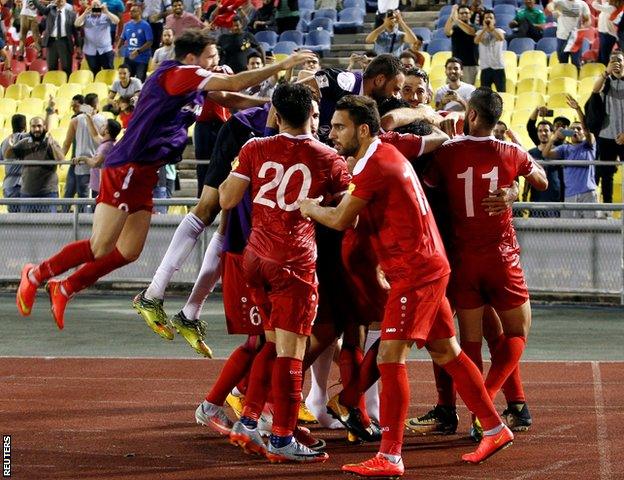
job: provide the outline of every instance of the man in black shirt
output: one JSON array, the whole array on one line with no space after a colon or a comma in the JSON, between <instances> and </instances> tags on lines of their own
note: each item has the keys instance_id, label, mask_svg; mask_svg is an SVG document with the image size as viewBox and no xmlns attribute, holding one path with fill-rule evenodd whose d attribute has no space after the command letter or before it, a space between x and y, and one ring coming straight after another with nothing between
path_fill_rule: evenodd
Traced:
<instances>
[{"instance_id":1,"label":"man in black shirt","mask_svg":"<svg viewBox=\"0 0 624 480\"><path fill-rule=\"evenodd\" d=\"M460 59L463 64L463 80L467 83L474 85L478 70L478 51L474 41L476 30L470 22L471 11L469 7L465 5L460 6L454 5L451 14L446 23L444 28L446 36L451 38L452 46L452 56Z\"/></svg>"},{"instance_id":2,"label":"man in black shirt","mask_svg":"<svg viewBox=\"0 0 624 480\"><path fill-rule=\"evenodd\" d=\"M264 53L262 49L252 34L248 32L243 31L242 27L242 23L239 17L235 15L230 33L225 33L220 36L218 42L218 46L220 50L222 63L231 67L235 74L247 70L247 56L253 50Z\"/></svg>"}]
</instances>

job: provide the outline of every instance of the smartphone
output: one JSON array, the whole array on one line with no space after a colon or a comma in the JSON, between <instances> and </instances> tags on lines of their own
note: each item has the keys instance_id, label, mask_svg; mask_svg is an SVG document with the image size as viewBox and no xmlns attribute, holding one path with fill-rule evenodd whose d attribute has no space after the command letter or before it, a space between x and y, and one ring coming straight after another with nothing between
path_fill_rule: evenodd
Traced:
<instances>
[{"instance_id":1,"label":"smartphone","mask_svg":"<svg viewBox=\"0 0 624 480\"><path fill-rule=\"evenodd\" d=\"M93 7L92 10L93 13L100 13L102 12L102 8L100 7Z\"/></svg>"},{"instance_id":2,"label":"smartphone","mask_svg":"<svg viewBox=\"0 0 624 480\"><path fill-rule=\"evenodd\" d=\"M575 130L571 129L563 129L562 132L563 135L567 137L571 137L572 136L576 133Z\"/></svg>"},{"instance_id":3,"label":"smartphone","mask_svg":"<svg viewBox=\"0 0 624 480\"><path fill-rule=\"evenodd\" d=\"M544 116L546 117L550 117L554 116L554 110L550 109L547 109Z\"/></svg>"}]
</instances>

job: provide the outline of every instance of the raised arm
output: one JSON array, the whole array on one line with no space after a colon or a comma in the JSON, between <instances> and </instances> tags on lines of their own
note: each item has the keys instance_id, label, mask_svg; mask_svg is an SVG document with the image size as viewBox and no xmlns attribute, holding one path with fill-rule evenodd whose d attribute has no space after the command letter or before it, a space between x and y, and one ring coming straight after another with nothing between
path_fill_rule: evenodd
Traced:
<instances>
[{"instance_id":1,"label":"raised arm","mask_svg":"<svg viewBox=\"0 0 624 480\"><path fill-rule=\"evenodd\" d=\"M70 121L70 122L64 142L62 147L63 157L68 153L71 147L74 140L75 140L77 119L75 118Z\"/></svg>"},{"instance_id":2,"label":"raised arm","mask_svg":"<svg viewBox=\"0 0 624 480\"><path fill-rule=\"evenodd\" d=\"M223 107L237 109L239 110L264 105L272 100L268 98L256 97L235 92L214 91L207 94L209 98Z\"/></svg>"},{"instance_id":3,"label":"raised arm","mask_svg":"<svg viewBox=\"0 0 624 480\"><path fill-rule=\"evenodd\" d=\"M568 94L566 97L568 105L576 111L579 118L580 123L587 142L591 147L595 142L593 134L589 131L586 125L584 112L576 100L572 96Z\"/></svg>"},{"instance_id":4,"label":"raised arm","mask_svg":"<svg viewBox=\"0 0 624 480\"><path fill-rule=\"evenodd\" d=\"M404 42L412 45L418 42L418 40L415 35L411 29L407 24L398 10L394 13L396 14L399 26L404 33L405 33L405 37Z\"/></svg>"}]
</instances>

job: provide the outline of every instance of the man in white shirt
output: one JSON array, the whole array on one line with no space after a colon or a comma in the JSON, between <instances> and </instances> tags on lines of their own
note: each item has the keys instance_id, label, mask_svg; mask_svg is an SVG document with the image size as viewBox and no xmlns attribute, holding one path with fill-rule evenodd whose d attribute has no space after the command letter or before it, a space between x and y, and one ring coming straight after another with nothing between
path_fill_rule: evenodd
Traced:
<instances>
[{"instance_id":1,"label":"man in white shirt","mask_svg":"<svg viewBox=\"0 0 624 480\"><path fill-rule=\"evenodd\" d=\"M617 39L616 27L610 19L611 14L616 10L613 0L593 0L592 7L599 12L598 21L599 43L599 53L598 60L606 66L609 62L610 56Z\"/></svg>"},{"instance_id":2,"label":"man in white shirt","mask_svg":"<svg viewBox=\"0 0 624 480\"><path fill-rule=\"evenodd\" d=\"M474 41L478 46L479 50L479 64L481 72L481 86L490 87L494 84L497 92L506 92L506 79L504 67L504 46L505 34L504 30L496 27L495 13L491 10L485 10L483 16L483 28L477 32Z\"/></svg>"},{"instance_id":3,"label":"man in white shirt","mask_svg":"<svg viewBox=\"0 0 624 480\"><path fill-rule=\"evenodd\" d=\"M33 43L33 47L40 51L40 42L39 25L37 19L37 11L35 6L31 0L23 0L20 12L20 29L19 52L20 57L24 55L24 48L28 32L31 32L34 41Z\"/></svg>"},{"instance_id":4,"label":"man in white shirt","mask_svg":"<svg viewBox=\"0 0 624 480\"><path fill-rule=\"evenodd\" d=\"M445 67L448 83L437 90L435 96L436 110L455 111L465 111L470 96L475 89L473 85L461 81L463 65L460 59L451 56L445 63Z\"/></svg>"},{"instance_id":5,"label":"man in white shirt","mask_svg":"<svg viewBox=\"0 0 624 480\"><path fill-rule=\"evenodd\" d=\"M162 46L156 50L153 56L153 65L154 69L158 68L161 63L166 60L170 60L174 58L174 31L170 28L165 28L162 33Z\"/></svg>"},{"instance_id":6,"label":"man in white shirt","mask_svg":"<svg viewBox=\"0 0 624 480\"><path fill-rule=\"evenodd\" d=\"M393 11L398 10L399 6L399 0L378 0L377 5L378 5L375 20L374 28L381 26L384 22L387 12L391 10Z\"/></svg>"},{"instance_id":7,"label":"man in white shirt","mask_svg":"<svg viewBox=\"0 0 624 480\"><path fill-rule=\"evenodd\" d=\"M581 54L580 50L576 52L565 51L571 34L580 28L586 28L591 26L591 17L588 5L582 0L555 0L546 6L546 10L550 13L554 14L557 20L557 30L556 34L557 40L557 55L560 63L568 63L568 59L571 57L574 64L578 67L580 67Z\"/></svg>"}]
</instances>

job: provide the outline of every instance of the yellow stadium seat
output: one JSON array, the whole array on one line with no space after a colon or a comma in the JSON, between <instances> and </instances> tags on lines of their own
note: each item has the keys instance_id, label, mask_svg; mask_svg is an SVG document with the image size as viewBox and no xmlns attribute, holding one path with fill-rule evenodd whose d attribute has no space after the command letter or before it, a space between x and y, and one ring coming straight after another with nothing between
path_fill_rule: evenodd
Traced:
<instances>
[{"instance_id":1,"label":"yellow stadium seat","mask_svg":"<svg viewBox=\"0 0 624 480\"><path fill-rule=\"evenodd\" d=\"M442 86L446 84L447 80L445 75L443 76L438 76L430 77L430 85L432 89L434 92Z\"/></svg>"},{"instance_id":2,"label":"yellow stadium seat","mask_svg":"<svg viewBox=\"0 0 624 480\"><path fill-rule=\"evenodd\" d=\"M517 79L513 79L508 77L506 79L506 92L513 93L515 93L517 88Z\"/></svg>"},{"instance_id":3,"label":"yellow stadium seat","mask_svg":"<svg viewBox=\"0 0 624 480\"><path fill-rule=\"evenodd\" d=\"M523 129L514 130L514 132L520 141L521 145L527 150L529 150L535 147L534 143L533 142L530 138L525 128L521 128Z\"/></svg>"},{"instance_id":4,"label":"yellow stadium seat","mask_svg":"<svg viewBox=\"0 0 624 480\"><path fill-rule=\"evenodd\" d=\"M511 111L504 111L500 118L500 120L508 126L511 124Z\"/></svg>"},{"instance_id":5,"label":"yellow stadium seat","mask_svg":"<svg viewBox=\"0 0 624 480\"><path fill-rule=\"evenodd\" d=\"M503 92L499 92L499 95L502 97L503 101L503 110L506 111L510 111L514 109L516 99L514 94L513 93Z\"/></svg>"},{"instance_id":6,"label":"yellow stadium seat","mask_svg":"<svg viewBox=\"0 0 624 480\"><path fill-rule=\"evenodd\" d=\"M512 129L516 130L520 127L525 127L528 119L532 113L534 109L516 109L513 113L511 117L511 125L510 125Z\"/></svg>"},{"instance_id":7,"label":"yellow stadium seat","mask_svg":"<svg viewBox=\"0 0 624 480\"><path fill-rule=\"evenodd\" d=\"M510 79L515 82L517 82L518 78L518 68L514 66L509 65L505 65L505 72L506 78Z\"/></svg>"},{"instance_id":8,"label":"yellow stadium seat","mask_svg":"<svg viewBox=\"0 0 624 480\"><path fill-rule=\"evenodd\" d=\"M63 128L67 129L72 118L73 114L74 113L67 113L64 115L60 116L58 124L58 128Z\"/></svg>"},{"instance_id":9,"label":"yellow stadium seat","mask_svg":"<svg viewBox=\"0 0 624 480\"><path fill-rule=\"evenodd\" d=\"M68 80L68 83L75 83L79 84L86 85L94 81L93 73L89 70L77 70L72 72Z\"/></svg>"},{"instance_id":10,"label":"yellow stadium seat","mask_svg":"<svg viewBox=\"0 0 624 480\"><path fill-rule=\"evenodd\" d=\"M116 80L118 75L116 70L107 69L101 70L96 74L95 79L96 82L102 82L109 86Z\"/></svg>"},{"instance_id":11,"label":"yellow stadium seat","mask_svg":"<svg viewBox=\"0 0 624 480\"><path fill-rule=\"evenodd\" d=\"M44 100L48 100L50 96L55 97L58 87L52 84L43 83L35 86L31 92L31 98L38 98Z\"/></svg>"},{"instance_id":12,"label":"yellow stadium seat","mask_svg":"<svg viewBox=\"0 0 624 480\"><path fill-rule=\"evenodd\" d=\"M604 64L598 63L588 63L581 66L579 79L582 80L587 78L591 78L599 76L603 74L606 68Z\"/></svg>"},{"instance_id":13,"label":"yellow stadium seat","mask_svg":"<svg viewBox=\"0 0 624 480\"><path fill-rule=\"evenodd\" d=\"M543 79L535 78L526 78L519 81L517 85L516 92L517 96L522 93L532 92L536 92L544 94L546 93L546 84Z\"/></svg>"},{"instance_id":14,"label":"yellow stadium seat","mask_svg":"<svg viewBox=\"0 0 624 480\"><path fill-rule=\"evenodd\" d=\"M517 67L518 65L518 61L517 56L515 52L509 50L505 50L503 53L504 62L505 66L509 65L513 67Z\"/></svg>"},{"instance_id":15,"label":"yellow stadium seat","mask_svg":"<svg viewBox=\"0 0 624 480\"><path fill-rule=\"evenodd\" d=\"M574 80L578 80L578 70L576 66L568 63L569 64L561 64L553 65L549 67L549 78L552 80L560 78L570 78Z\"/></svg>"},{"instance_id":16,"label":"yellow stadium seat","mask_svg":"<svg viewBox=\"0 0 624 480\"><path fill-rule=\"evenodd\" d=\"M124 62L124 57L116 56L115 55L114 62L114 68L115 70L119 68Z\"/></svg>"},{"instance_id":17,"label":"yellow stadium seat","mask_svg":"<svg viewBox=\"0 0 624 480\"><path fill-rule=\"evenodd\" d=\"M60 86L56 94L57 104L63 101L71 100L72 97L82 93L83 86L79 84L71 83L67 83Z\"/></svg>"},{"instance_id":18,"label":"yellow stadium seat","mask_svg":"<svg viewBox=\"0 0 624 480\"><path fill-rule=\"evenodd\" d=\"M583 93L587 93L585 92L591 93L596 82L596 77L586 77L584 78L583 78L579 81L578 90L580 94Z\"/></svg>"},{"instance_id":19,"label":"yellow stadium seat","mask_svg":"<svg viewBox=\"0 0 624 480\"><path fill-rule=\"evenodd\" d=\"M573 109L569 108L558 108L556 109L552 109L554 110L553 114L553 118L561 116L567 118L571 121L579 121L577 112Z\"/></svg>"},{"instance_id":20,"label":"yellow stadium seat","mask_svg":"<svg viewBox=\"0 0 624 480\"><path fill-rule=\"evenodd\" d=\"M3 86L1 84L0 86L0 97L1 99L4 95L4 92L5 90Z\"/></svg>"},{"instance_id":21,"label":"yellow stadium seat","mask_svg":"<svg viewBox=\"0 0 624 480\"><path fill-rule=\"evenodd\" d=\"M89 66L87 61L86 58L83 58L80 65L80 70L89 70Z\"/></svg>"},{"instance_id":22,"label":"yellow stadium seat","mask_svg":"<svg viewBox=\"0 0 624 480\"><path fill-rule=\"evenodd\" d=\"M0 130L3 129L7 122L10 127L10 117L4 114L0 114ZM4 137L1 139L4 140ZM7 121L8 118L8 123Z\"/></svg>"},{"instance_id":23,"label":"yellow stadium seat","mask_svg":"<svg viewBox=\"0 0 624 480\"><path fill-rule=\"evenodd\" d=\"M59 182L65 184L69 168L69 165L59 165L58 167L57 174L59 178Z\"/></svg>"},{"instance_id":24,"label":"yellow stadium seat","mask_svg":"<svg viewBox=\"0 0 624 480\"><path fill-rule=\"evenodd\" d=\"M96 93L101 101L105 100L108 96L109 91L109 87L105 83L101 82L91 82L93 83L86 84L83 89L83 94Z\"/></svg>"},{"instance_id":25,"label":"yellow stadium seat","mask_svg":"<svg viewBox=\"0 0 624 480\"><path fill-rule=\"evenodd\" d=\"M518 76L519 80L530 79L540 79L546 81L547 79L547 71L543 66L535 64L530 65L526 65L519 69L519 74Z\"/></svg>"},{"instance_id":26,"label":"yellow stadium seat","mask_svg":"<svg viewBox=\"0 0 624 480\"><path fill-rule=\"evenodd\" d=\"M427 52L420 52L421 56L422 54L424 59L424 65L423 63L422 69L428 72L431 64L431 57L429 53Z\"/></svg>"},{"instance_id":27,"label":"yellow stadium seat","mask_svg":"<svg viewBox=\"0 0 624 480\"><path fill-rule=\"evenodd\" d=\"M546 105L546 101L543 94L536 92L525 92L517 95L516 102L516 106L523 109L530 108L534 108Z\"/></svg>"},{"instance_id":28,"label":"yellow stadium seat","mask_svg":"<svg viewBox=\"0 0 624 480\"><path fill-rule=\"evenodd\" d=\"M25 98L18 102L17 108L17 112L26 115L37 116L41 116L45 117L45 107L43 99L33 98Z\"/></svg>"},{"instance_id":29,"label":"yellow stadium seat","mask_svg":"<svg viewBox=\"0 0 624 480\"><path fill-rule=\"evenodd\" d=\"M9 116L13 115L16 111L17 107L17 100L10 98L0 98L0 114Z\"/></svg>"},{"instance_id":30,"label":"yellow stadium seat","mask_svg":"<svg viewBox=\"0 0 624 480\"><path fill-rule=\"evenodd\" d=\"M451 57L451 52L449 51L439 51L434 54L431 59L431 66L432 70L435 66L441 65L444 66L445 63L447 59Z\"/></svg>"},{"instance_id":31,"label":"yellow stadium seat","mask_svg":"<svg viewBox=\"0 0 624 480\"><path fill-rule=\"evenodd\" d=\"M19 100L30 97L31 87L23 84L14 84L7 87L5 94L5 98L8 98L16 100Z\"/></svg>"},{"instance_id":32,"label":"yellow stadium seat","mask_svg":"<svg viewBox=\"0 0 624 480\"><path fill-rule=\"evenodd\" d=\"M43 78L43 83L50 83L59 87L67 82L67 74L63 71L48 71Z\"/></svg>"},{"instance_id":33,"label":"yellow stadium seat","mask_svg":"<svg viewBox=\"0 0 624 480\"><path fill-rule=\"evenodd\" d=\"M577 95L578 82L574 79L566 77L560 77L558 78L552 78L548 83L548 94L552 95L556 93L567 93L573 96L573 97Z\"/></svg>"},{"instance_id":34,"label":"yellow stadium seat","mask_svg":"<svg viewBox=\"0 0 624 480\"><path fill-rule=\"evenodd\" d=\"M536 50L532 51L526 51L521 54L519 60L519 68L529 65L539 65L546 69L548 62L546 53L542 51Z\"/></svg>"},{"instance_id":35,"label":"yellow stadium seat","mask_svg":"<svg viewBox=\"0 0 624 480\"><path fill-rule=\"evenodd\" d=\"M550 54L549 59L549 66L552 66L560 63L558 59L557 52L554 52Z\"/></svg>"},{"instance_id":36,"label":"yellow stadium seat","mask_svg":"<svg viewBox=\"0 0 624 480\"><path fill-rule=\"evenodd\" d=\"M570 108L567 102L567 98L565 93L555 93L550 95L548 100L547 105L550 109L561 108Z\"/></svg>"},{"instance_id":37,"label":"yellow stadium seat","mask_svg":"<svg viewBox=\"0 0 624 480\"><path fill-rule=\"evenodd\" d=\"M33 87L41 83L41 78L39 72L35 71L23 71L18 75L15 84L21 84L26 85L32 88Z\"/></svg>"}]
</instances>

